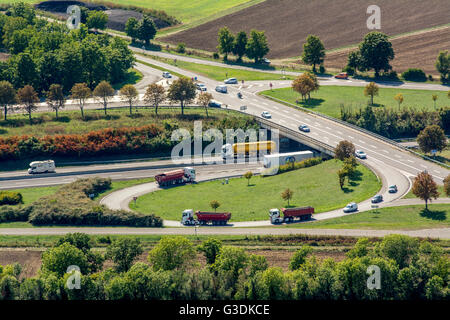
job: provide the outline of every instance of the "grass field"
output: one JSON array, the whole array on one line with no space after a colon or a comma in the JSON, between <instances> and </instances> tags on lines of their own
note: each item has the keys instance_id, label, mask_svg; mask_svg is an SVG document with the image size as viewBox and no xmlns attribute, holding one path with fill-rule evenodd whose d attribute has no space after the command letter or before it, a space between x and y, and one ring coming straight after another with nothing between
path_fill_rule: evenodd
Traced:
<instances>
[{"instance_id":1,"label":"grass field","mask_svg":"<svg viewBox=\"0 0 450 320\"><path fill-rule=\"evenodd\" d=\"M405 206L397 207L383 208L327 220L313 222L292 224L286 227L299 228L322 228L345 229L420 229L446 227L450 226L450 204L431 204L428 212L424 210L424 205Z\"/></svg>"},{"instance_id":2,"label":"grass field","mask_svg":"<svg viewBox=\"0 0 450 320\"><path fill-rule=\"evenodd\" d=\"M319 112L336 118L340 117L341 105L346 108L357 109L365 107L371 99L365 96L363 87L340 86L321 86L317 92L311 94L311 98L309 102L302 102L297 105L307 108L313 111ZM380 88L379 95L374 97L374 104L382 107L382 105L395 109L399 107L393 96L400 93L404 96L404 101L401 106L419 109L434 110L434 103L432 100L432 94L438 95L438 99L436 102L436 108L448 106L450 102L447 96L447 92L423 90ZM296 104L297 100L301 101L301 96L290 88L281 88L283 89L268 90L261 93L290 103Z\"/></svg>"},{"instance_id":3,"label":"grass field","mask_svg":"<svg viewBox=\"0 0 450 320\"><path fill-rule=\"evenodd\" d=\"M305 206L310 205L314 207L316 212L323 212L343 207L350 201L361 201L374 195L380 189L380 184L375 175L363 166L357 167L361 174L358 179L345 186L344 190L340 189L337 177L337 170L342 166L339 162L331 160L313 167L293 171L265 178L258 176L253 177L250 181L250 186L247 186L247 180L243 178L230 179L229 184L224 184L219 180L161 190L139 197L136 204L132 203L129 207L142 213L153 213L165 219L180 220L182 210L189 208L206 211L212 210L209 205L210 201L217 200L222 204L217 211L228 211L232 213L231 221L251 221L268 219L268 209L286 207L288 203L281 199L281 192L288 188L294 191L293 199L289 202L291 206Z\"/></svg>"}]
</instances>

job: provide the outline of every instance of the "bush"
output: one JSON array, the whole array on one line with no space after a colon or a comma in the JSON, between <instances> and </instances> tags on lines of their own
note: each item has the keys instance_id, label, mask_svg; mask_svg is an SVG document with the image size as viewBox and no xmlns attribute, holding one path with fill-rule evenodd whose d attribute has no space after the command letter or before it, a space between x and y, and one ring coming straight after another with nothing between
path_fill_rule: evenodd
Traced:
<instances>
[{"instance_id":1,"label":"bush","mask_svg":"<svg viewBox=\"0 0 450 320\"><path fill-rule=\"evenodd\" d=\"M322 63L319 67L319 72L320 74L324 74L326 71L326 70L323 64Z\"/></svg>"},{"instance_id":2,"label":"bush","mask_svg":"<svg viewBox=\"0 0 450 320\"><path fill-rule=\"evenodd\" d=\"M213 59L219 59L220 57L219 53L215 52L213 54Z\"/></svg>"},{"instance_id":3,"label":"bush","mask_svg":"<svg viewBox=\"0 0 450 320\"><path fill-rule=\"evenodd\" d=\"M357 70L353 67L347 66L343 68L342 71L342 72L346 72L349 76L351 76L355 75L356 71Z\"/></svg>"},{"instance_id":4,"label":"bush","mask_svg":"<svg viewBox=\"0 0 450 320\"><path fill-rule=\"evenodd\" d=\"M18 192L6 191L0 191L0 205L15 205L23 203L23 199L22 194Z\"/></svg>"},{"instance_id":5,"label":"bush","mask_svg":"<svg viewBox=\"0 0 450 320\"><path fill-rule=\"evenodd\" d=\"M26 221L28 220L31 209L30 207L25 207L7 206L4 206L0 207L0 223L9 222Z\"/></svg>"},{"instance_id":6,"label":"bush","mask_svg":"<svg viewBox=\"0 0 450 320\"><path fill-rule=\"evenodd\" d=\"M186 45L183 43L178 43L176 50L176 52L181 53L185 53L186 51Z\"/></svg>"},{"instance_id":7,"label":"bush","mask_svg":"<svg viewBox=\"0 0 450 320\"><path fill-rule=\"evenodd\" d=\"M426 75L423 70L415 68L411 68L406 71L402 73L402 78L409 81L426 81L427 79Z\"/></svg>"},{"instance_id":8,"label":"bush","mask_svg":"<svg viewBox=\"0 0 450 320\"><path fill-rule=\"evenodd\" d=\"M311 167L319 164L323 161L321 157L316 157L314 158L306 159L302 161L293 163L289 163L282 165L281 164L278 168L278 172L275 173L282 173L303 168ZM262 176L267 175L273 175L276 169L272 168L271 168L264 170L261 174Z\"/></svg>"}]
</instances>

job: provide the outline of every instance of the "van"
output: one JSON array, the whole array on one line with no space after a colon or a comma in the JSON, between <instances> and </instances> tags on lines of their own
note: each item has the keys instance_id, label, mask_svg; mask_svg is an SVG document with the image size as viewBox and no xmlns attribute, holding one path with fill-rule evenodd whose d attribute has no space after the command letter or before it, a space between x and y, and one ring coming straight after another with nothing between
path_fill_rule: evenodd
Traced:
<instances>
[{"instance_id":1,"label":"van","mask_svg":"<svg viewBox=\"0 0 450 320\"><path fill-rule=\"evenodd\" d=\"M215 90L218 92L223 93L227 93L227 86L225 85L220 85L216 86Z\"/></svg>"},{"instance_id":2,"label":"van","mask_svg":"<svg viewBox=\"0 0 450 320\"><path fill-rule=\"evenodd\" d=\"M55 172L55 162L52 160L48 160L44 161L36 161L32 162L29 164L30 168L28 169L28 173L31 174L42 173Z\"/></svg>"}]
</instances>

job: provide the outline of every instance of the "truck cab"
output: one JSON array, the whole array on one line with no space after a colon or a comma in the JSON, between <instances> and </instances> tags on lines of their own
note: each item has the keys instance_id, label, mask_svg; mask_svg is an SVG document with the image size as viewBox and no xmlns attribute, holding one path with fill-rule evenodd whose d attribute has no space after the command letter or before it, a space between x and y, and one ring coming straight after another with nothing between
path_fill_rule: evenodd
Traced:
<instances>
[{"instance_id":1,"label":"truck cab","mask_svg":"<svg viewBox=\"0 0 450 320\"><path fill-rule=\"evenodd\" d=\"M222 146L221 155L222 153L222 158L225 159L233 157L234 154L232 149L232 145L230 144L226 144Z\"/></svg>"},{"instance_id":2,"label":"truck cab","mask_svg":"<svg viewBox=\"0 0 450 320\"><path fill-rule=\"evenodd\" d=\"M194 213L193 209L187 209L182 212L182 216L181 223L183 225L194 225L196 224L196 220L194 218Z\"/></svg>"},{"instance_id":3,"label":"truck cab","mask_svg":"<svg viewBox=\"0 0 450 320\"><path fill-rule=\"evenodd\" d=\"M281 217L281 213L280 213L279 209L275 208L274 209L270 209L269 212L270 220L272 224L276 224L283 223L284 219Z\"/></svg>"},{"instance_id":4,"label":"truck cab","mask_svg":"<svg viewBox=\"0 0 450 320\"><path fill-rule=\"evenodd\" d=\"M184 168L185 176L187 181L191 182L195 181L196 175L195 169L191 167L186 167Z\"/></svg>"}]
</instances>

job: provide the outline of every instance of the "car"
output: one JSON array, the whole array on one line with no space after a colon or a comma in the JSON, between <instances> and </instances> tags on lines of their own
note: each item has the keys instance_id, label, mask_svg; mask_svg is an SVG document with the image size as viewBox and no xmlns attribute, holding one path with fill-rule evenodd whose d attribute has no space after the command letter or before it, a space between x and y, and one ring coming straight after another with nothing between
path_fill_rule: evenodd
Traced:
<instances>
[{"instance_id":1,"label":"car","mask_svg":"<svg viewBox=\"0 0 450 320\"><path fill-rule=\"evenodd\" d=\"M261 63L264 64L268 65L272 62L268 59L266 58L262 58L264 59L261 59Z\"/></svg>"},{"instance_id":2,"label":"car","mask_svg":"<svg viewBox=\"0 0 450 320\"><path fill-rule=\"evenodd\" d=\"M356 203L352 202L348 204L347 205L343 210L345 214L346 213L353 212L358 210L358 207Z\"/></svg>"},{"instance_id":3,"label":"car","mask_svg":"<svg viewBox=\"0 0 450 320\"><path fill-rule=\"evenodd\" d=\"M378 203L383 201L383 196L381 195L377 195L375 196L371 199L371 203Z\"/></svg>"},{"instance_id":4,"label":"car","mask_svg":"<svg viewBox=\"0 0 450 320\"><path fill-rule=\"evenodd\" d=\"M235 78L230 78L223 81L225 82L223 83L228 84L238 84L238 80Z\"/></svg>"},{"instance_id":5,"label":"car","mask_svg":"<svg viewBox=\"0 0 450 320\"><path fill-rule=\"evenodd\" d=\"M348 79L348 74L345 72L341 72L343 73L340 73L334 76L335 78L340 79Z\"/></svg>"},{"instance_id":6,"label":"car","mask_svg":"<svg viewBox=\"0 0 450 320\"><path fill-rule=\"evenodd\" d=\"M227 86L223 85L220 85L216 86L215 90L218 92L223 93L227 93Z\"/></svg>"},{"instance_id":7,"label":"car","mask_svg":"<svg viewBox=\"0 0 450 320\"><path fill-rule=\"evenodd\" d=\"M172 76L169 72L165 71L166 72L163 72L162 76L165 78L172 78Z\"/></svg>"},{"instance_id":8,"label":"car","mask_svg":"<svg viewBox=\"0 0 450 320\"><path fill-rule=\"evenodd\" d=\"M310 128L306 125L300 125L299 128L300 131L306 132L310 132Z\"/></svg>"},{"instance_id":9,"label":"car","mask_svg":"<svg viewBox=\"0 0 450 320\"><path fill-rule=\"evenodd\" d=\"M396 185L391 185L390 187L389 185L388 192L391 193L396 193L398 190Z\"/></svg>"},{"instance_id":10,"label":"car","mask_svg":"<svg viewBox=\"0 0 450 320\"><path fill-rule=\"evenodd\" d=\"M366 153L364 151L360 150L356 150L355 155L357 157L361 159L366 159L367 157Z\"/></svg>"},{"instance_id":11,"label":"car","mask_svg":"<svg viewBox=\"0 0 450 320\"><path fill-rule=\"evenodd\" d=\"M270 112L266 111L263 111L261 115L263 118L266 118L269 119L273 117L271 115Z\"/></svg>"},{"instance_id":12,"label":"car","mask_svg":"<svg viewBox=\"0 0 450 320\"><path fill-rule=\"evenodd\" d=\"M215 100L211 100L208 105L209 107L220 108L221 108L221 105L223 105L219 102Z\"/></svg>"},{"instance_id":13,"label":"car","mask_svg":"<svg viewBox=\"0 0 450 320\"><path fill-rule=\"evenodd\" d=\"M197 83L199 84L196 84L197 89L201 91L207 91L207 89L206 85L202 83Z\"/></svg>"}]
</instances>

